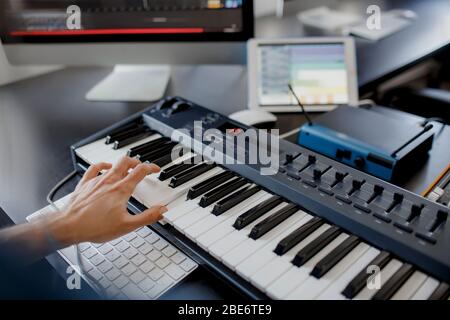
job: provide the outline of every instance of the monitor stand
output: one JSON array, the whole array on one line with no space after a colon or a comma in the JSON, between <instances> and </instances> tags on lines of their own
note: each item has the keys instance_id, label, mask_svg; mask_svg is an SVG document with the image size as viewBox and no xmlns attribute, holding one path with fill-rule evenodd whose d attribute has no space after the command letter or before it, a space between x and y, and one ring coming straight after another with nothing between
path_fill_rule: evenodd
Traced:
<instances>
[{"instance_id":1,"label":"monitor stand","mask_svg":"<svg viewBox=\"0 0 450 320\"><path fill-rule=\"evenodd\" d=\"M170 66L164 65L117 65L111 73L87 93L86 99L92 101L148 102L160 100L164 96L170 77Z\"/></svg>"}]
</instances>

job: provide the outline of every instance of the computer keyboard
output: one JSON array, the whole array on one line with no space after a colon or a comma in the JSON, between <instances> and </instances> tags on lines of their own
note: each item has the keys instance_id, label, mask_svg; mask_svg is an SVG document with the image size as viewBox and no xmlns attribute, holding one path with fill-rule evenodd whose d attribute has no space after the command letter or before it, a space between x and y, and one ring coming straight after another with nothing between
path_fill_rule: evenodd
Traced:
<instances>
[{"instance_id":1,"label":"computer keyboard","mask_svg":"<svg viewBox=\"0 0 450 320\"><path fill-rule=\"evenodd\" d=\"M103 298L125 300L129 299L138 300L157 299L197 268L198 264L184 254L148 227L143 227L124 236L105 243L83 243L78 245L78 255L76 245L57 251L63 258L81 274L82 278ZM48 206L27 217L28 222L40 217L57 212L53 206ZM61 209L67 201L70 195L57 201L56 206Z\"/></svg>"}]
</instances>

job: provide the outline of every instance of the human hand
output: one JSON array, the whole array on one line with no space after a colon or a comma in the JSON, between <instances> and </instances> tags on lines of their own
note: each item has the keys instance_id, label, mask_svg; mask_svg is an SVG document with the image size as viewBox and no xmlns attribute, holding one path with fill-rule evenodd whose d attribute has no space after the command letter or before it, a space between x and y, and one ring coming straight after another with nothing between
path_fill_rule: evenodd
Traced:
<instances>
[{"instance_id":1,"label":"human hand","mask_svg":"<svg viewBox=\"0 0 450 320\"><path fill-rule=\"evenodd\" d=\"M153 164L145 164L134 158L124 157L116 166L106 163L101 163L91 166L87 171L76 188L69 202L63 210L58 220L64 223L65 227L57 229L70 233L70 237L65 236L71 243L90 242L102 243L119 237L143 226L152 224L158 221L167 210L166 206L155 206L137 215L130 215L127 210L127 203L137 185L148 175L159 172L160 168ZM102 171L106 172L99 176ZM56 239L60 238L56 235Z\"/></svg>"}]
</instances>

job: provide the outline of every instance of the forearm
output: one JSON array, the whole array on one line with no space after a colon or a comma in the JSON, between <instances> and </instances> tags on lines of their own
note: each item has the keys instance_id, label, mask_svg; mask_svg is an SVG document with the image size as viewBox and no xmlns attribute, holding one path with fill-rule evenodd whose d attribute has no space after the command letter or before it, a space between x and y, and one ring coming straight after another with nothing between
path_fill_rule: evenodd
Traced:
<instances>
[{"instance_id":1,"label":"forearm","mask_svg":"<svg viewBox=\"0 0 450 320\"><path fill-rule=\"evenodd\" d=\"M88 242L103 243L117 238L145 225L152 224L161 219L167 208L161 205L154 206L135 216L129 214L127 210L127 203L137 185L149 174L159 172L160 168L154 165L141 163L136 159L124 156L112 170L110 164L103 163L89 167L76 189L76 193L65 207L64 211L50 216L46 216L36 221L0 231L0 256L15 259L23 265L28 264L56 250L81 242ZM99 173L104 170L109 171L99 177Z\"/></svg>"},{"instance_id":2,"label":"forearm","mask_svg":"<svg viewBox=\"0 0 450 320\"><path fill-rule=\"evenodd\" d=\"M60 215L53 217L40 219L37 221L20 225L0 231L0 250L8 255L18 263L24 265L29 264L45 256L54 251L76 243L76 240L68 217L64 215Z\"/></svg>"}]
</instances>

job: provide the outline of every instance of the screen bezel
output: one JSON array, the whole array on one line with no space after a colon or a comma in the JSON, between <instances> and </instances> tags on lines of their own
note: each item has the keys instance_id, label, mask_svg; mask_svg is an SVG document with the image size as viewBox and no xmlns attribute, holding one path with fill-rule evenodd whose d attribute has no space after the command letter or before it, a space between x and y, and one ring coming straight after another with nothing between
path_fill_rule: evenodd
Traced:
<instances>
[{"instance_id":1,"label":"screen bezel","mask_svg":"<svg viewBox=\"0 0 450 320\"><path fill-rule=\"evenodd\" d=\"M226 33L222 32L216 33L186 34L151 34L103 35L90 35L86 36L82 35L72 36L41 36L23 37L4 35L0 33L3 44L59 44L82 43L125 43L154 42L162 43L185 42L240 42L250 40L254 35L254 25L253 0L244 0L242 8L243 20L243 31L236 33ZM2 27L0 23L0 32Z\"/></svg>"},{"instance_id":2,"label":"screen bezel","mask_svg":"<svg viewBox=\"0 0 450 320\"><path fill-rule=\"evenodd\" d=\"M282 39L266 40L256 39L249 41L248 47L249 83L249 109L255 109L262 108L265 110L273 112L300 112L299 105L259 105L259 99L260 77L259 73L260 68L258 51L260 47L265 46L295 45L334 44L340 44L344 45L346 66L348 77L348 90L349 100L348 105L352 106L357 105L358 99L358 90L355 47L353 38L349 37L310 37L298 39ZM304 106L312 112L330 111L338 105L316 104L309 104Z\"/></svg>"}]
</instances>

